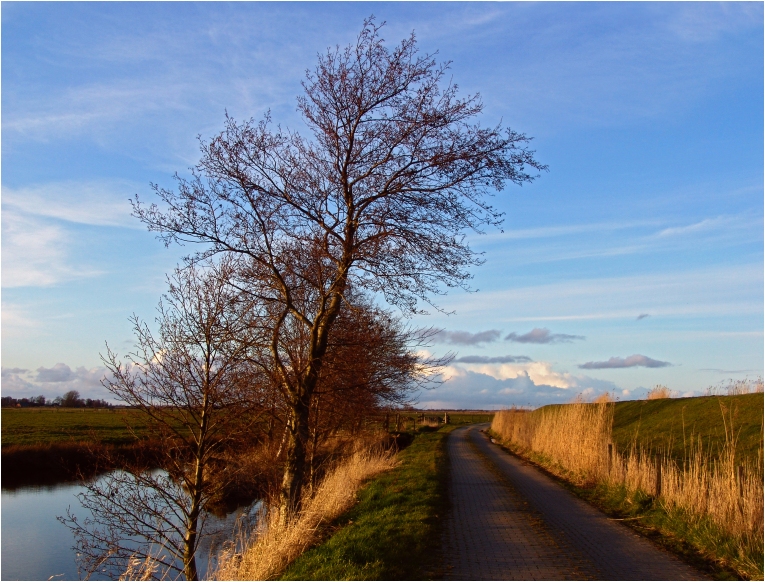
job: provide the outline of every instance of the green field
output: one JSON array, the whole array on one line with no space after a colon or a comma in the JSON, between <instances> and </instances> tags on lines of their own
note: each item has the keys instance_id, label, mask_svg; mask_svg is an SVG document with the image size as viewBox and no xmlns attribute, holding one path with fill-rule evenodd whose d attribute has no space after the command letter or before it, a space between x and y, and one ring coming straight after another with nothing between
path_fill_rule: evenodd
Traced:
<instances>
[{"instance_id":1,"label":"green field","mask_svg":"<svg viewBox=\"0 0 765 582\"><path fill-rule=\"evenodd\" d=\"M110 445L120 445L132 443L135 439L127 427L131 426L141 437L147 433L147 422L145 417L140 411L122 408L110 409L57 408L1 408L0 419L2 433L1 440L3 447L14 445L45 445L72 442L97 442ZM493 414L480 411L447 411L452 425L492 422ZM400 414L401 429L412 429L415 421L423 414L429 419L443 419L444 411L405 411ZM394 429L395 413L390 413L389 417L390 429ZM378 414L373 423L381 424L383 416Z\"/></svg>"},{"instance_id":2,"label":"green field","mask_svg":"<svg viewBox=\"0 0 765 582\"><path fill-rule=\"evenodd\" d=\"M146 418L138 411L127 409L104 409L50 408L2 408L0 414L2 448L13 445L42 445L71 442L99 442L105 444L118 445L132 443L135 439L128 429L128 425L132 426L139 434L147 428Z\"/></svg>"},{"instance_id":3,"label":"green field","mask_svg":"<svg viewBox=\"0 0 765 582\"><path fill-rule=\"evenodd\" d=\"M742 459L753 459L762 454L763 426L763 393L736 395L617 402L615 406L613 430L613 440L618 450L627 451L634 444L653 453L667 454L680 463L686 455L692 436L696 439L701 438L704 450L715 456L725 443L726 423L730 434L731 427L737 441L737 454Z\"/></svg>"}]
</instances>

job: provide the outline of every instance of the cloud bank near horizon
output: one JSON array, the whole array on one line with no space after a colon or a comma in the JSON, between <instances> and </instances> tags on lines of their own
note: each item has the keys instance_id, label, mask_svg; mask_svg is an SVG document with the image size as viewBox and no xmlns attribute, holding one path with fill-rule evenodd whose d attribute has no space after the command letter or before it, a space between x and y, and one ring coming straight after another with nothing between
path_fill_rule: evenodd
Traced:
<instances>
[{"instance_id":1,"label":"cloud bank near horizon","mask_svg":"<svg viewBox=\"0 0 765 582\"><path fill-rule=\"evenodd\" d=\"M19 368L2 368L1 374L3 395L18 398L27 398L42 395L48 398L54 398L72 390L77 390L83 398L102 399L109 401L114 401L114 396L102 386L101 381L107 374L107 369L101 366L89 369L82 366L73 369L65 363L58 363L51 368L39 367L35 371Z\"/></svg>"},{"instance_id":2,"label":"cloud bank near horizon","mask_svg":"<svg viewBox=\"0 0 765 582\"><path fill-rule=\"evenodd\" d=\"M449 409L501 409L516 406L527 406L536 407L548 404L569 402L579 395L589 398L605 392L615 393L623 397L630 395L630 391L621 389L612 382L554 372L547 363L537 362L525 369L519 366L512 370L507 366L497 367L493 370L485 368L478 370L468 369L462 366L450 366L445 381L432 389L421 392L416 406L432 409L444 408Z\"/></svg>"}]
</instances>

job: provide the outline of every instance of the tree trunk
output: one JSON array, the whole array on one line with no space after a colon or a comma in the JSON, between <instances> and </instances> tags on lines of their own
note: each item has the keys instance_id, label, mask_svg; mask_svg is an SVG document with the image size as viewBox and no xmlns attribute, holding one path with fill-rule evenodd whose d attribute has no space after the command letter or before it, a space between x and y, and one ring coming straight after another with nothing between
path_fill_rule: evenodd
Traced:
<instances>
[{"instance_id":1,"label":"tree trunk","mask_svg":"<svg viewBox=\"0 0 765 582\"><path fill-rule=\"evenodd\" d=\"M184 542L184 574L187 580L198 581L198 576L194 548L196 541L197 534L196 529L196 522L193 527L193 531L189 531Z\"/></svg>"},{"instance_id":2,"label":"tree trunk","mask_svg":"<svg viewBox=\"0 0 765 582\"><path fill-rule=\"evenodd\" d=\"M306 445L309 433L309 407L307 399L299 399L292 405L292 414L288 424L287 438L288 436L287 451L280 500L280 519L284 522L299 509L305 476L306 460Z\"/></svg>"}]
</instances>

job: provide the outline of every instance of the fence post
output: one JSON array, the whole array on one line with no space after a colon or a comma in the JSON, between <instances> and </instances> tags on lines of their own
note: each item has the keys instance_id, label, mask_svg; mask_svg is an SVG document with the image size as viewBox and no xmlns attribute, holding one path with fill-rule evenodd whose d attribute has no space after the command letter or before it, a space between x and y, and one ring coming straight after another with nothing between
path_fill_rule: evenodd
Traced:
<instances>
[{"instance_id":1,"label":"fence post","mask_svg":"<svg viewBox=\"0 0 765 582\"><path fill-rule=\"evenodd\" d=\"M613 445L612 443L608 443L608 472L610 476L612 470L613 450Z\"/></svg>"},{"instance_id":2,"label":"fence post","mask_svg":"<svg viewBox=\"0 0 765 582\"><path fill-rule=\"evenodd\" d=\"M660 497L662 489L662 481L661 462L657 460L656 469L656 498Z\"/></svg>"},{"instance_id":3,"label":"fence post","mask_svg":"<svg viewBox=\"0 0 765 582\"><path fill-rule=\"evenodd\" d=\"M744 466L740 464L737 468L738 485L739 491L739 496L743 499L744 493Z\"/></svg>"},{"instance_id":4,"label":"fence post","mask_svg":"<svg viewBox=\"0 0 765 582\"><path fill-rule=\"evenodd\" d=\"M400 432L400 417L399 413L397 413L395 419L395 426L396 432Z\"/></svg>"}]
</instances>

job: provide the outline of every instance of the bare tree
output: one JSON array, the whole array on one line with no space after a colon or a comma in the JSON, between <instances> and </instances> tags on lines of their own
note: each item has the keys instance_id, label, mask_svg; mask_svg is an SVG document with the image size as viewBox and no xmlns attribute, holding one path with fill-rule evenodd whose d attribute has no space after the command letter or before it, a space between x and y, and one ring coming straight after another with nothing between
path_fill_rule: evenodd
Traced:
<instances>
[{"instance_id":1,"label":"bare tree","mask_svg":"<svg viewBox=\"0 0 765 582\"><path fill-rule=\"evenodd\" d=\"M61 407L79 407L84 406L84 401L80 398L80 394L77 390L72 390L65 393L61 398Z\"/></svg>"},{"instance_id":2,"label":"bare tree","mask_svg":"<svg viewBox=\"0 0 765 582\"><path fill-rule=\"evenodd\" d=\"M464 232L502 223L502 216L485 199L490 189L501 190L508 181L519 185L534 179L528 171L545 169L527 147L529 137L497 126L482 129L474 120L483 109L478 95L458 99L456 86L447 79L448 64L437 64L432 54L418 54L414 35L388 50L373 19L367 19L354 45L320 54L317 67L306 75L297 105L312 137L273 127L268 115L260 122L238 123L227 116L225 131L202 146L202 157L190 180L177 177L177 190L154 187L166 208L134 202L134 214L167 243L201 242L197 258L220 253L237 257L247 274L246 289L270 311L271 358L283 392L289 395L289 445L282 490L284 514L298 505L304 480L310 406L325 362L331 330L343 308L349 287L379 294L408 314L417 312L421 301L427 302L450 286L467 288L471 268L481 261L464 240ZM298 361L286 361L280 345L283 334L291 334L305 346Z\"/></svg>"},{"instance_id":3,"label":"bare tree","mask_svg":"<svg viewBox=\"0 0 765 582\"><path fill-rule=\"evenodd\" d=\"M196 556L207 507L219 488L225 486L225 477L212 479L214 470L225 471L219 461L225 446L239 434L250 430L255 417L249 412L260 403L253 403L249 385L253 372L248 353L249 308L242 304L228 283L229 272L225 264L214 267L179 269L170 281L170 288L159 308L157 336L135 316L136 351L128 355L125 364L109 348L103 360L113 377L104 380L104 386L123 402L142 411L148 418L162 443L161 472L144 467L115 472L88 485L80 500L93 516L81 522L71 515L65 521L75 532L81 565L89 574L100 569L112 574L125 572L136 559L153 565L159 578L175 571L190 580L198 579Z\"/></svg>"}]
</instances>

